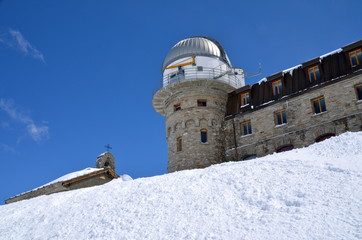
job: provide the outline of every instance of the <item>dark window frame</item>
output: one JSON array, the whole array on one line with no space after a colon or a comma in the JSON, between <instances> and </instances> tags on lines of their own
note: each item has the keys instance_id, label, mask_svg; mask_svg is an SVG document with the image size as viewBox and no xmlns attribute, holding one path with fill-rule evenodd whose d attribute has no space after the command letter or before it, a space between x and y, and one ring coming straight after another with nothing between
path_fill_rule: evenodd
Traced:
<instances>
[{"instance_id":1,"label":"dark window frame","mask_svg":"<svg viewBox=\"0 0 362 240\"><path fill-rule=\"evenodd\" d=\"M358 102L360 100L362 100L362 84L359 84L355 85L355 91Z\"/></svg>"},{"instance_id":2,"label":"dark window frame","mask_svg":"<svg viewBox=\"0 0 362 240\"><path fill-rule=\"evenodd\" d=\"M181 110L181 104L175 104L174 107L174 112Z\"/></svg>"},{"instance_id":3,"label":"dark window frame","mask_svg":"<svg viewBox=\"0 0 362 240\"><path fill-rule=\"evenodd\" d=\"M240 128L241 134L242 136L251 135L252 133L252 129L251 120L247 121L245 121L241 123L240 124Z\"/></svg>"},{"instance_id":4,"label":"dark window frame","mask_svg":"<svg viewBox=\"0 0 362 240\"><path fill-rule=\"evenodd\" d=\"M182 143L182 137L178 137L177 140L177 152L181 152L183 148Z\"/></svg>"},{"instance_id":5,"label":"dark window frame","mask_svg":"<svg viewBox=\"0 0 362 240\"><path fill-rule=\"evenodd\" d=\"M336 136L335 133L328 133L326 134L325 134L318 136L315 140L316 143L321 142L329 138Z\"/></svg>"},{"instance_id":6,"label":"dark window frame","mask_svg":"<svg viewBox=\"0 0 362 240\"><path fill-rule=\"evenodd\" d=\"M353 50L348 53L349 55L350 62L352 67L354 67L360 65L362 62L362 48L360 48ZM353 64L353 58L355 59L356 63L357 64Z\"/></svg>"},{"instance_id":7,"label":"dark window frame","mask_svg":"<svg viewBox=\"0 0 362 240\"><path fill-rule=\"evenodd\" d=\"M206 129L201 129L200 132L200 138L202 139L200 139L202 143L207 143L208 141L208 135L207 137L208 130Z\"/></svg>"},{"instance_id":8,"label":"dark window frame","mask_svg":"<svg viewBox=\"0 0 362 240\"><path fill-rule=\"evenodd\" d=\"M250 104L250 93L249 91L241 94L240 95L239 99L240 105L241 106L245 106Z\"/></svg>"},{"instance_id":9,"label":"dark window frame","mask_svg":"<svg viewBox=\"0 0 362 240\"><path fill-rule=\"evenodd\" d=\"M286 109L282 109L284 110L281 110L274 112L275 124L276 125L278 126L279 125L287 124L288 122L287 120Z\"/></svg>"},{"instance_id":10,"label":"dark window frame","mask_svg":"<svg viewBox=\"0 0 362 240\"><path fill-rule=\"evenodd\" d=\"M256 154L253 154L249 155L243 156L241 160L243 161L252 160L257 158L257 155Z\"/></svg>"},{"instance_id":11,"label":"dark window frame","mask_svg":"<svg viewBox=\"0 0 362 240\"><path fill-rule=\"evenodd\" d=\"M278 148L276 151L278 153L289 151L294 149L294 147L291 143L291 145L286 145Z\"/></svg>"},{"instance_id":12,"label":"dark window frame","mask_svg":"<svg viewBox=\"0 0 362 240\"><path fill-rule=\"evenodd\" d=\"M205 99L198 99L197 102L197 106L200 107L206 107L207 105L207 100Z\"/></svg>"},{"instance_id":13,"label":"dark window frame","mask_svg":"<svg viewBox=\"0 0 362 240\"><path fill-rule=\"evenodd\" d=\"M320 96L320 97L312 99L311 101L312 107L314 114L320 114L327 111L326 102L324 96ZM316 108L316 104L317 106L319 108Z\"/></svg>"},{"instance_id":14,"label":"dark window frame","mask_svg":"<svg viewBox=\"0 0 362 240\"><path fill-rule=\"evenodd\" d=\"M282 82L282 81L283 80L279 79L272 82L273 95L275 96L278 96L282 94L283 87Z\"/></svg>"},{"instance_id":15,"label":"dark window frame","mask_svg":"<svg viewBox=\"0 0 362 240\"><path fill-rule=\"evenodd\" d=\"M321 74L320 70L319 65L315 65L313 66L308 68L308 77L310 82L312 83L320 80L321 78Z\"/></svg>"}]
</instances>

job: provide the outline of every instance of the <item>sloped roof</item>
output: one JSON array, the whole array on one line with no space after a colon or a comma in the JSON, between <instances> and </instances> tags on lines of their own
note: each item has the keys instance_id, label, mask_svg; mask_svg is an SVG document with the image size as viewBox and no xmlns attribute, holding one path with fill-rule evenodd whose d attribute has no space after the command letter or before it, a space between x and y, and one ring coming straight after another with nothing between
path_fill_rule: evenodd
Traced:
<instances>
[{"instance_id":1,"label":"sloped roof","mask_svg":"<svg viewBox=\"0 0 362 240\"><path fill-rule=\"evenodd\" d=\"M94 171L86 174L85 175L81 175L67 180L63 180L62 185L65 186L69 185L69 184L83 180L103 173L109 173L113 178L117 178L120 176L113 171L114 170L110 168L106 168L98 171Z\"/></svg>"},{"instance_id":2,"label":"sloped roof","mask_svg":"<svg viewBox=\"0 0 362 240\"><path fill-rule=\"evenodd\" d=\"M112 177L116 178L120 177L110 168L105 168L107 169L99 168L87 168L82 170L70 173L56 179L48 183L36 188L19 194L15 196L10 198L11 199L19 196L25 194L35 191L53 184L60 183L65 186L66 185L94 176L101 174L105 172L109 172Z\"/></svg>"}]
</instances>

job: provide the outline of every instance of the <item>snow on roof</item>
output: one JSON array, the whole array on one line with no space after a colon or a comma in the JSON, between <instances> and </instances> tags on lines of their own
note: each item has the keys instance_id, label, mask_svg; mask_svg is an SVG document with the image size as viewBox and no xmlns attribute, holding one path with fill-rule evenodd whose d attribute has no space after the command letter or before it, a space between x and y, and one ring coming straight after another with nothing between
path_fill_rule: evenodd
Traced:
<instances>
[{"instance_id":1,"label":"snow on roof","mask_svg":"<svg viewBox=\"0 0 362 240\"><path fill-rule=\"evenodd\" d=\"M105 152L101 154L98 156L98 158L106 154L106 153L110 153L109 152Z\"/></svg>"},{"instance_id":2,"label":"snow on roof","mask_svg":"<svg viewBox=\"0 0 362 240\"><path fill-rule=\"evenodd\" d=\"M298 68L302 66L300 63L299 65L297 65L288 69L284 70L283 69L283 73L285 73L289 72L291 75L293 70Z\"/></svg>"},{"instance_id":3,"label":"snow on roof","mask_svg":"<svg viewBox=\"0 0 362 240\"><path fill-rule=\"evenodd\" d=\"M330 52L320 56L319 58L322 59L330 55L338 53L344 51L340 48L335 50L334 50ZM293 70L302 66L302 64L298 64L300 65L297 65L288 69L283 70L282 72L285 73L289 72L292 75ZM264 78L258 81L259 86L262 82L268 81L267 80L267 78ZM307 60L306 62L308 62Z\"/></svg>"},{"instance_id":4,"label":"snow on roof","mask_svg":"<svg viewBox=\"0 0 362 240\"><path fill-rule=\"evenodd\" d=\"M59 182L67 181L68 180L78 177L91 173L98 171L103 170L103 168L87 168L82 170L70 173L56 179L40 187L44 187L44 186Z\"/></svg>"},{"instance_id":5,"label":"snow on roof","mask_svg":"<svg viewBox=\"0 0 362 240\"><path fill-rule=\"evenodd\" d=\"M262 79L258 81L259 86L262 82L266 82L267 80L267 78L262 78Z\"/></svg>"},{"instance_id":6,"label":"snow on roof","mask_svg":"<svg viewBox=\"0 0 362 240\"><path fill-rule=\"evenodd\" d=\"M328 53L321 56L319 57L322 59L330 55L344 51L340 48L338 49L337 49Z\"/></svg>"},{"instance_id":7,"label":"snow on roof","mask_svg":"<svg viewBox=\"0 0 362 240\"><path fill-rule=\"evenodd\" d=\"M104 169L102 168L87 168L85 169L67 174L52 181L41 186L26 192L25 193L37 190L38 189L42 188L46 186L60 182L66 181L71 179L85 175L91 173L98 171L100 171ZM22 193L18 195L25 194L23 193Z\"/></svg>"},{"instance_id":8,"label":"snow on roof","mask_svg":"<svg viewBox=\"0 0 362 240\"><path fill-rule=\"evenodd\" d=\"M86 168L86 169L70 173L56 179L50 182L33 189L16 195L13 197L19 196L23 194L37 190L46 186L60 182L66 181L74 178L78 177L94 172L103 170L103 168Z\"/></svg>"}]
</instances>

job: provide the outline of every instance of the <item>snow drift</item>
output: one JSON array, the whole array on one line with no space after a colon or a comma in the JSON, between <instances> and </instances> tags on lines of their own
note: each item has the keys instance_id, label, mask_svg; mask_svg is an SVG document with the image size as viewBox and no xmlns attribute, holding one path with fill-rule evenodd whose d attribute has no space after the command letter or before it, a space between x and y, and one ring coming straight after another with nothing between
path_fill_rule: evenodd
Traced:
<instances>
[{"instance_id":1,"label":"snow drift","mask_svg":"<svg viewBox=\"0 0 362 240\"><path fill-rule=\"evenodd\" d=\"M362 132L344 134L313 145L307 148L293 150L285 153L275 154L249 161L219 164L205 169L183 171L165 175L128 181L120 179L114 180L104 185L39 197L7 205L0 206L0 239L176 239L334 239L362 239Z\"/></svg>"}]
</instances>

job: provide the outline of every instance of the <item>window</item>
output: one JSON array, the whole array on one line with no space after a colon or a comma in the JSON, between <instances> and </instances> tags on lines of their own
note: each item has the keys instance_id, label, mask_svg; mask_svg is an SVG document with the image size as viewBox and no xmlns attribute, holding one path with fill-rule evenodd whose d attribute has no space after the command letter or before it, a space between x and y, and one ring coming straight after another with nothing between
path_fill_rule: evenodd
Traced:
<instances>
[{"instance_id":1,"label":"window","mask_svg":"<svg viewBox=\"0 0 362 240\"><path fill-rule=\"evenodd\" d=\"M206 107L207 105L207 101L205 100L197 100L197 106Z\"/></svg>"},{"instance_id":2,"label":"window","mask_svg":"<svg viewBox=\"0 0 362 240\"><path fill-rule=\"evenodd\" d=\"M255 159L258 157L255 155L248 155L244 157L243 156L242 160L250 160Z\"/></svg>"},{"instance_id":3,"label":"window","mask_svg":"<svg viewBox=\"0 0 362 240\"><path fill-rule=\"evenodd\" d=\"M316 138L315 142L320 142L332 137L336 136L335 135L334 133L327 133L329 134L325 134L321 136L320 136L317 138Z\"/></svg>"},{"instance_id":4,"label":"window","mask_svg":"<svg viewBox=\"0 0 362 240\"><path fill-rule=\"evenodd\" d=\"M167 137L169 137L171 132L171 127L169 127L167 131Z\"/></svg>"},{"instance_id":5,"label":"window","mask_svg":"<svg viewBox=\"0 0 362 240\"><path fill-rule=\"evenodd\" d=\"M320 80L321 76L320 73L319 68L318 66L314 66L310 68L309 67L308 72L310 82L314 82Z\"/></svg>"},{"instance_id":6,"label":"window","mask_svg":"<svg viewBox=\"0 0 362 240\"><path fill-rule=\"evenodd\" d=\"M282 147L277 150L277 153L289 151L294 149L294 146L293 145L290 145Z\"/></svg>"},{"instance_id":7,"label":"window","mask_svg":"<svg viewBox=\"0 0 362 240\"><path fill-rule=\"evenodd\" d=\"M252 132L251 121L247 121L242 123L241 124L241 134L242 136L252 134Z\"/></svg>"},{"instance_id":8,"label":"window","mask_svg":"<svg viewBox=\"0 0 362 240\"><path fill-rule=\"evenodd\" d=\"M282 93L282 82L279 78L279 80L277 80L273 82L272 81L273 94L274 96L279 95Z\"/></svg>"},{"instance_id":9,"label":"window","mask_svg":"<svg viewBox=\"0 0 362 240\"><path fill-rule=\"evenodd\" d=\"M317 114L327 111L324 97L323 96L318 98L317 98L313 100L312 99L312 103L313 109L315 114Z\"/></svg>"},{"instance_id":10,"label":"window","mask_svg":"<svg viewBox=\"0 0 362 240\"><path fill-rule=\"evenodd\" d=\"M176 104L175 106L174 104L174 111L182 110L181 109L181 105L180 104Z\"/></svg>"},{"instance_id":11,"label":"window","mask_svg":"<svg viewBox=\"0 0 362 240\"><path fill-rule=\"evenodd\" d=\"M201 141L202 143L206 143L207 141L207 130L205 129L201 129L200 132L201 137Z\"/></svg>"},{"instance_id":12,"label":"window","mask_svg":"<svg viewBox=\"0 0 362 240\"><path fill-rule=\"evenodd\" d=\"M182 137L178 137L177 140L177 152L183 151L182 150Z\"/></svg>"},{"instance_id":13,"label":"window","mask_svg":"<svg viewBox=\"0 0 362 240\"><path fill-rule=\"evenodd\" d=\"M357 99L360 100L362 100L362 84L355 86Z\"/></svg>"},{"instance_id":14,"label":"window","mask_svg":"<svg viewBox=\"0 0 362 240\"><path fill-rule=\"evenodd\" d=\"M250 94L251 93L248 92L244 93L240 95L240 106L244 106L250 104Z\"/></svg>"},{"instance_id":15,"label":"window","mask_svg":"<svg viewBox=\"0 0 362 240\"><path fill-rule=\"evenodd\" d=\"M197 66L197 71L203 71L203 67L201 66Z\"/></svg>"},{"instance_id":16,"label":"window","mask_svg":"<svg viewBox=\"0 0 362 240\"><path fill-rule=\"evenodd\" d=\"M349 56L351 63L352 66L360 65L362 62L362 53L361 48L350 52L349 55Z\"/></svg>"},{"instance_id":17,"label":"window","mask_svg":"<svg viewBox=\"0 0 362 240\"><path fill-rule=\"evenodd\" d=\"M275 112L275 121L276 125L286 124L287 122L286 112L285 110L282 110Z\"/></svg>"}]
</instances>

